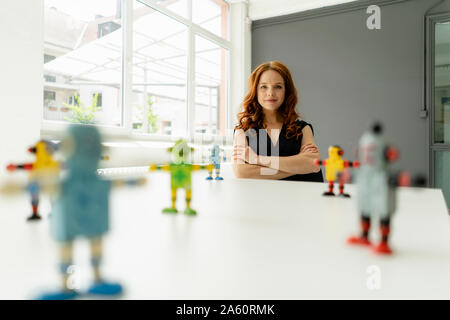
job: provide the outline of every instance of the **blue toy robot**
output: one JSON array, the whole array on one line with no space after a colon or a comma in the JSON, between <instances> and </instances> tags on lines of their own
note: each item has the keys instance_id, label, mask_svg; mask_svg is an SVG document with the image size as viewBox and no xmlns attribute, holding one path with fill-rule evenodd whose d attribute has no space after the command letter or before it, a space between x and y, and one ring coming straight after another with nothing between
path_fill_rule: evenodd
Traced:
<instances>
[{"instance_id":1,"label":"blue toy robot","mask_svg":"<svg viewBox=\"0 0 450 320\"><path fill-rule=\"evenodd\" d=\"M219 145L215 144L212 148L210 158L210 163L213 164L215 172L216 175L215 180L223 180L223 177L220 177L220 172L221 158L220 153L223 149L220 149ZM207 180L213 180L212 174L214 173L210 170L209 175L206 179Z\"/></svg>"},{"instance_id":2,"label":"blue toy robot","mask_svg":"<svg viewBox=\"0 0 450 320\"><path fill-rule=\"evenodd\" d=\"M62 291L42 295L39 299L71 299L76 297L79 293L68 286L68 268L72 265L73 249L73 243L78 238L85 238L89 241L91 253L91 260L94 276L94 282L88 290L88 293L98 295L117 295L122 293L122 286L117 283L106 282L101 275L100 266L102 259L102 238L109 230L109 195L111 187L115 185L117 181L102 180L97 173L97 169L102 149L100 134L95 127L74 125L69 128L65 138L62 142L62 148L67 157L65 165L67 171L59 186L59 193L53 206L51 222L51 234L60 245L60 270L62 278ZM135 184L137 179L126 183Z\"/></svg>"}]
</instances>

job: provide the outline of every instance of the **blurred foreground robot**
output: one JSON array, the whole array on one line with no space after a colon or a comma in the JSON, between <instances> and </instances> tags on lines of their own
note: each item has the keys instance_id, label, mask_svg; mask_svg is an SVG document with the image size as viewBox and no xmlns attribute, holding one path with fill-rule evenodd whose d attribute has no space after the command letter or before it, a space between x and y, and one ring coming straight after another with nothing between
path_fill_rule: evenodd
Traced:
<instances>
[{"instance_id":1,"label":"blurred foreground robot","mask_svg":"<svg viewBox=\"0 0 450 320\"><path fill-rule=\"evenodd\" d=\"M52 197L51 233L53 237L59 244L59 266L62 282L62 287L59 291L42 294L38 299L47 300L60 300L76 298L81 293L71 286L69 274L72 266L74 240L85 238L90 242L91 260L94 276L94 282L88 289L87 294L111 296L121 294L123 290L120 284L105 281L101 273L100 267L103 252L102 239L109 229L109 195L112 187L126 185L136 185L145 183L145 178L133 179L119 179L109 180L101 179L97 173L98 163L101 157L102 148L100 134L96 128L92 126L71 125L68 129L60 147L66 158L64 174L54 175L49 175L47 171L36 171L32 181L27 186L11 183L0 186L0 193L18 193L31 188L36 192L43 191Z\"/></svg>"},{"instance_id":2,"label":"blurred foreground robot","mask_svg":"<svg viewBox=\"0 0 450 320\"><path fill-rule=\"evenodd\" d=\"M392 251L388 244L388 240L390 233L390 226L391 218L396 209L396 194L398 186L406 186L410 185L410 176L405 172L395 173L391 173L389 169L389 165L398 159L398 151L393 147L388 144L382 133L382 127L380 123L375 123L370 131L365 132L360 139L359 144L358 153L360 166L356 175L357 197L357 204L361 217L361 224L362 232L360 236L353 236L347 239L348 244L366 245L370 247L371 243L368 237L371 224L371 219L380 218L380 224L381 240L379 244L373 247L374 252L381 254L391 254ZM414 184L420 186L425 185L425 179L419 176Z\"/></svg>"}]
</instances>

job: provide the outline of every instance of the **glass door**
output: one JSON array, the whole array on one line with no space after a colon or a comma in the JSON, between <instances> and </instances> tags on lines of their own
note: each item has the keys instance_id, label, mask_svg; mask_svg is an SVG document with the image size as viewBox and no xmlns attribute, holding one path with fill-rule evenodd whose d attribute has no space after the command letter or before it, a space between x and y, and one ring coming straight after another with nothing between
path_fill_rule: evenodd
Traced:
<instances>
[{"instance_id":1,"label":"glass door","mask_svg":"<svg viewBox=\"0 0 450 320\"><path fill-rule=\"evenodd\" d=\"M448 208L450 208L450 14L431 17L429 20L429 32L430 40L428 53L429 51L428 72L430 81L428 86L431 100L429 105L431 106L430 146L431 184L433 187L442 189Z\"/></svg>"}]
</instances>

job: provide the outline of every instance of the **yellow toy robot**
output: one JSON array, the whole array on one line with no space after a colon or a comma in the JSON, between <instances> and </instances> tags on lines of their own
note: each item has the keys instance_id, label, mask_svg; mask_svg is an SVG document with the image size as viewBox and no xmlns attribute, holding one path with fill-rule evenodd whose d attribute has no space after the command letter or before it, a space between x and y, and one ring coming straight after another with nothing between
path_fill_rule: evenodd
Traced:
<instances>
[{"instance_id":1,"label":"yellow toy robot","mask_svg":"<svg viewBox=\"0 0 450 320\"><path fill-rule=\"evenodd\" d=\"M359 165L358 161L352 162L341 159L344 152L342 148L338 146L334 145L329 147L328 152L328 159L322 160L316 160L314 164L318 166L322 165L325 167L326 175L326 179L329 184L329 190L322 195L329 196L333 196L336 194L333 192L334 186L334 182L338 180L339 182L339 197L350 197L350 195L344 193L344 176L345 168L350 167L358 167Z\"/></svg>"},{"instance_id":2,"label":"yellow toy robot","mask_svg":"<svg viewBox=\"0 0 450 320\"><path fill-rule=\"evenodd\" d=\"M53 160L52 156L57 148L56 144L46 140L40 140L36 145L28 149L29 152L35 154L36 159L33 163L14 164L10 164L6 167L8 171L14 171L18 169L29 171L29 191L31 195L32 215L27 220L29 221L38 220L42 219L38 212L39 198L39 189L34 187L36 181L50 175L57 175L61 165L56 161Z\"/></svg>"}]
</instances>

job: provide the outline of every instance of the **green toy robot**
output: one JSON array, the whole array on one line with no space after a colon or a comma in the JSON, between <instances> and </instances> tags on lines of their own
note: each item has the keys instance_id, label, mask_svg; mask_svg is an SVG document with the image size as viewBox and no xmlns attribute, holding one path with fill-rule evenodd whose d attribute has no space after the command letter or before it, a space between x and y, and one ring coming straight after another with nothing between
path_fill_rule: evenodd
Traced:
<instances>
[{"instance_id":1,"label":"green toy robot","mask_svg":"<svg viewBox=\"0 0 450 320\"><path fill-rule=\"evenodd\" d=\"M188 146L186 141L181 139L176 142L174 146L168 149L168 150L172 155L173 162L169 164L159 165L150 165L150 171L159 170L169 171L171 175L171 194L172 206L168 208L163 209L163 213L177 213L176 205L177 191L179 188L185 189L186 195L186 208L184 213L188 215L196 215L196 211L190 207L191 197L192 193L191 186L191 171L206 170L212 172L214 165L195 165L188 163L190 154L195 150Z\"/></svg>"}]
</instances>

